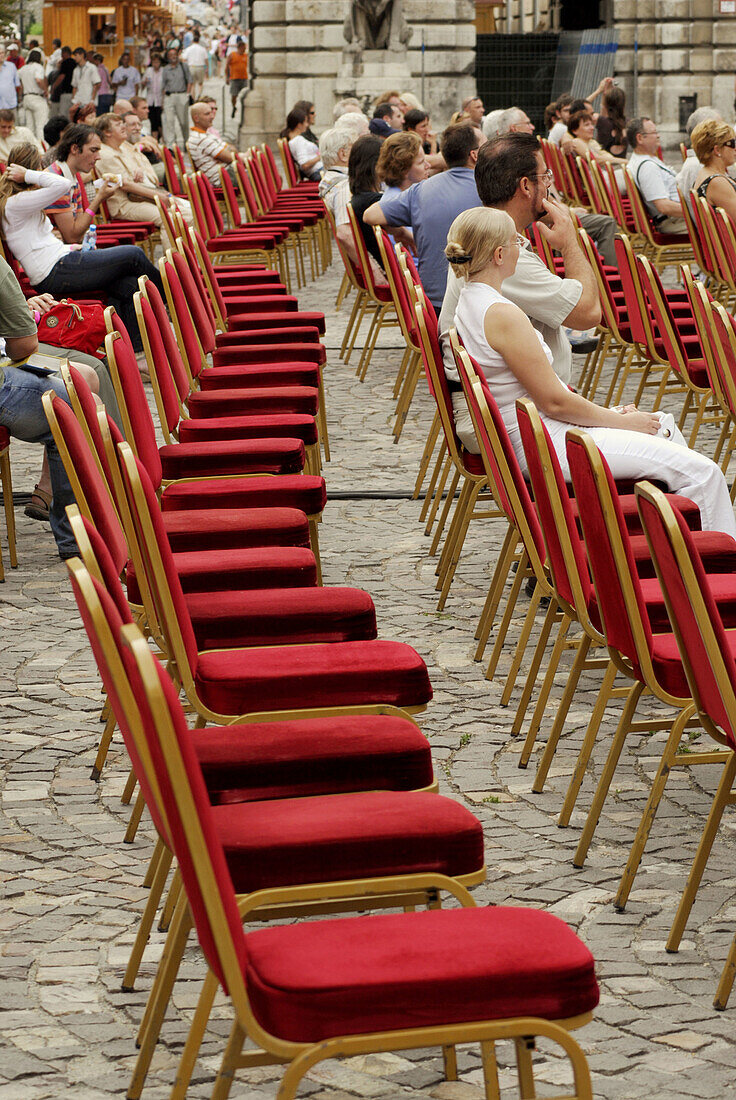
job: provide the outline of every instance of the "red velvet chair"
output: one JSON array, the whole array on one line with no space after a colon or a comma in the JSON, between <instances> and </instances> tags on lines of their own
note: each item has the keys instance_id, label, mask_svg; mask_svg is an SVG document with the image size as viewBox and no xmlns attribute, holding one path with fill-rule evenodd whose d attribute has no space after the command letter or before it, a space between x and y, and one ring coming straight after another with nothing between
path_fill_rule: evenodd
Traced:
<instances>
[{"instance_id":1,"label":"red velvet chair","mask_svg":"<svg viewBox=\"0 0 736 1100\"><path fill-rule=\"evenodd\" d=\"M689 752L683 759L676 756L682 734L695 711L675 638L670 630L655 632L650 624L642 590L610 470L590 436L575 428L567 432L567 454L590 568L609 653L633 681L593 801L573 864L582 867L629 731L633 728L649 731L659 728L669 730L668 739L614 904L623 909L642 856L669 770L665 762L675 756L675 763L691 765L712 762L712 753ZM736 622L736 585L732 572L710 576L710 585L717 594L721 613L731 623ZM673 723L671 716L656 721L649 718L634 725L632 718L644 688L677 712ZM736 652L736 634L728 634L734 655Z\"/></svg>"},{"instance_id":2,"label":"red velvet chair","mask_svg":"<svg viewBox=\"0 0 736 1100\"><path fill-rule=\"evenodd\" d=\"M264 439L286 437L300 439L305 445L308 471L317 475L320 471L319 437L315 417L309 414L287 413L276 410L271 415L229 415L197 419L191 416L188 404L191 393L189 380L160 295L154 284L146 279L134 297L135 308L165 443L236 439ZM205 403L206 392L217 398L217 390L199 393L200 403Z\"/></svg>"},{"instance_id":3,"label":"red velvet chair","mask_svg":"<svg viewBox=\"0 0 736 1100\"><path fill-rule=\"evenodd\" d=\"M412 647L391 642L376 641L290 646L273 645L262 649L229 649L207 652L198 650L191 620L178 579L167 560L167 546L161 516L154 508L155 498L144 466L135 458L127 443L118 447L129 502L143 552L146 575L154 597L158 619L168 653L175 660L184 690L201 719L219 723L245 713L351 707L384 702L412 710L424 709L432 694L425 664Z\"/></svg>"},{"instance_id":4,"label":"red velvet chair","mask_svg":"<svg viewBox=\"0 0 736 1100\"><path fill-rule=\"evenodd\" d=\"M279 1094L291 1100L305 1071L324 1058L480 1040L486 1058L495 1039L515 1037L520 1078L527 1093L532 1094L533 1068L526 1035L543 1035L560 1045L572 1063L575 1090L564 1094L579 1100L592 1100L586 1061L567 1031L587 1020L598 999L592 956L571 931L554 916L525 908L460 909L301 923L244 934L234 885L213 814L185 736L165 709L169 687L144 642L128 626L123 634L135 657L155 721L151 760L167 815L172 840L198 937L211 972L210 997L219 984L227 990L237 1017L214 1089L226 1098L235 1068L272 1061L288 1061ZM240 1052L247 1034L258 1050ZM487 1062L486 1073L495 1081L495 1062ZM195 1041L198 1046L201 1021L197 1019Z\"/></svg>"}]
</instances>

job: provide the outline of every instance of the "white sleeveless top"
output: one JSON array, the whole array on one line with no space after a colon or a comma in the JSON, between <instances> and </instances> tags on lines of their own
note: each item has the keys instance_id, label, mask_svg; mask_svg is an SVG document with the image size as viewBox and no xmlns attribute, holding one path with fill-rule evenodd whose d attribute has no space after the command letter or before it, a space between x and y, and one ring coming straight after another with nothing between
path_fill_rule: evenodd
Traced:
<instances>
[{"instance_id":1,"label":"white sleeveless top","mask_svg":"<svg viewBox=\"0 0 736 1100\"><path fill-rule=\"evenodd\" d=\"M490 307L498 303L510 303L508 299L487 284L479 282L468 282L462 288L455 315L455 326L468 352L483 370L492 393L503 415L510 405L515 422L515 401L529 395L501 355L490 346L486 338L484 326L486 313ZM539 331L533 329L549 362L552 363L552 354Z\"/></svg>"}]
</instances>

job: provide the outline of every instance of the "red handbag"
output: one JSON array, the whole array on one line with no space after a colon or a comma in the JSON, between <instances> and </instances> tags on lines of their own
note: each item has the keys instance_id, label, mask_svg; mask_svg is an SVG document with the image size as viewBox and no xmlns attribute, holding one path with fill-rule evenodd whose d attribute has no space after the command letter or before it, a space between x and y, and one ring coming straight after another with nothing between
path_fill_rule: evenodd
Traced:
<instances>
[{"instance_id":1,"label":"red handbag","mask_svg":"<svg viewBox=\"0 0 736 1100\"><path fill-rule=\"evenodd\" d=\"M67 348L98 356L98 350L104 343L106 332L103 307L99 302L87 301L83 305L68 299L63 299L59 303L43 314L38 324L38 340L59 347Z\"/></svg>"}]
</instances>

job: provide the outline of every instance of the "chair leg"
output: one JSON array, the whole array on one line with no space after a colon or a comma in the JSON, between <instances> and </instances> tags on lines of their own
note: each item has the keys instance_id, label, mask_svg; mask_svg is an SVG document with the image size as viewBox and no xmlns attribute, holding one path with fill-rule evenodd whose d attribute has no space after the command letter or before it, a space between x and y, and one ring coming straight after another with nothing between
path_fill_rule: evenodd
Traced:
<instances>
[{"instance_id":1,"label":"chair leg","mask_svg":"<svg viewBox=\"0 0 736 1100\"><path fill-rule=\"evenodd\" d=\"M730 995L736 974L736 935L732 941L728 956L721 975L715 997L713 1003L713 1007L717 1010L724 1010L727 1006Z\"/></svg>"},{"instance_id":2,"label":"chair leg","mask_svg":"<svg viewBox=\"0 0 736 1100\"><path fill-rule=\"evenodd\" d=\"M163 892L173 857L171 852L165 849L159 858L157 868L151 884L149 896L140 921L122 984L122 990L126 992L132 991L137 977L145 948L148 942L155 917Z\"/></svg>"},{"instance_id":3,"label":"chair leg","mask_svg":"<svg viewBox=\"0 0 736 1100\"><path fill-rule=\"evenodd\" d=\"M94 781L98 781L108 753L112 738L116 725L114 714L110 712L107 717L105 727L101 736L95 761L90 774L90 778Z\"/></svg>"},{"instance_id":4,"label":"chair leg","mask_svg":"<svg viewBox=\"0 0 736 1100\"><path fill-rule=\"evenodd\" d=\"M429 512L425 529L425 535L429 535L433 526L438 509L442 499L446 482L450 471L454 467L449 453L445 453L439 477L434 492L434 498Z\"/></svg>"},{"instance_id":5,"label":"chair leg","mask_svg":"<svg viewBox=\"0 0 736 1100\"><path fill-rule=\"evenodd\" d=\"M604 769L601 775L581 838L573 860L573 865L579 868L583 866L611 784L639 699L644 689L644 684L637 682L631 688L612 741Z\"/></svg>"},{"instance_id":6,"label":"chair leg","mask_svg":"<svg viewBox=\"0 0 736 1100\"><path fill-rule=\"evenodd\" d=\"M516 552L518 537L516 530L509 525L504 540L496 565L484 605L475 634L475 639L479 642L474 655L474 660L478 661L482 659L495 618L496 613L507 581ZM520 560L516 568L522 568L524 560Z\"/></svg>"},{"instance_id":7,"label":"chair leg","mask_svg":"<svg viewBox=\"0 0 736 1100\"><path fill-rule=\"evenodd\" d=\"M309 517L310 547L316 559L317 585L321 587L323 583L321 562L319 546L318 525L318 520L314 517Z\"/></svg>"},{"instance_id":8,"label":"chair leg","mask_svg":"<svg viewBox=\"0 0 736 1100\"><path fill-rule=\"evenodd\" d=\"M121 796L121 802L125 805L129 804L136 786L137 782L133 769L131 767L124 790Z\"/></svg>"},{"instance_id":9,"label":"chair leg","mask_svg":"<svg viewBox=\"0 0 736 1100\"><path fill-rule=\"evenodd\" d=\"M565 615L561 620L557 637L554 644L545 676L535 707L519 761L518 768L525 768L528 764L549 696L564 648L567 634L571 620ZM517 726L516 721L512 732L521 733L521 718Z\"/></svg>"},{"instance_id":10,"label":"chair leg","mask_svg":"<svg viewBox=\"0 0 736 1100\"><path fill-rule=\"evenodd\" d=\"M498 1075L498 1068L495 1050L495 1043L491 1040L484 1040L480 1044L484 1083L485 1100L500 1100L500 1089Z\"/></svg>"},{"instance_id":11,"label":"chair leg","mask_svg":"<svg viewBox=\"0 0 736 1100\"><path fill-rule=\"evenodd\" d=\"M319 404L317 418L320 439L324 452L325 461L329 462L331 457L326 412L326 407L325 392L322 371L320 371L319 382Z\"/></svg>"},{"instance_id":12,"label":"chair leg","mask_svg":"<svg viewBox=\"0 0 736 1100\"><path fill-rule=\"evenodd\" d=\"M124 843L133 843L145 808L145 801L143 796L143 792L139 789L124 837Z\"/></svg>"},{"instance_id":13,"label":"chair leg","mask_svg":"<svg viewBox=\"0 0 736 1100\"><path fill-rule=\"evenodd\" d=\"M0 479L2 486L10 564L11 568L17 568L18 563L17 556L16 530L12 488L12 478L9 451L7 448L0 456Z\"/></svg>"},{"instance_id":14,"label":"chair leg","mask_svg":"<svg viewBox=\"0 0 736 1100\"><path fill-rule=\"evenodd\" d=\"M609 661L598 695L595 707L591 716L575 766L558 820L558 827L566 827L569 823L587 768L588 762L606 709L610 700L618 670L613 662Z\"/></svg>"},{"instance_id":15,"label":"chair leg","mask_svg":"<svg viewBox=\"0 0 736 1100\"><path fill-rule=\"evenodd\" d=\"M677 952L707 863L720 823L725 806L732 800L731 792L736 774L736 753L734 753L724 768L687 881L666 945L667 952Z\"/></svg>"},{"instance_id":16,"label":"chair leg","mask_svg":"<svg viewBox=\"0 0 736 1100\"><path fill-rule=\"evenodd\" d=\"M139 1034L140 1048L127 1093L127 1100L139 1100L160 1033L160 1029L165 1015L192 924L186 897L181 897L179 904L167 938L166 947L153 985L149 996Z\"/></svg>"},{"instance_id":17,"label":"chair leg","mask_svg":"<svg viewBox=\"0 0 736 1100\"><path fill-rule=\"evenodd\" d=\"M461 475L459 470L454 469L453 475L438 522L437 528L430 549L430 555L434 555L437 551L457 490ZM451 540L449 535L435 571L441 577L443 570L443 561L447 544ZM436 588L441 588L442 580L440 578ZM461 498L466 489L465 483L461 492Z\"/></svg>"},{"instance_id":18,"label":"chair leg","mask_svg":"<svg viewBox=\"0 0 736 1100\"><path fill-rule=\"evenodd\" d=\"M246 1034L236 1021L233 1025L211 1095L211 1100L227 1100L231 1089L238 1058L242 1049ZM281 1096L281 1090L279 1090L279 1096Z\"/></svg>"},{"instance_id":19,"label":"chair leg","mask_svg":"<svg viewBox=\"0 0 736 1100\"><path fill-rule=\"evenodd\" d=\"M511 729L512 735L517 735L520 731L522 723L535 688L541 665L549 640L553 625L561 615L560 609L556 605L554 600L550 600L535 648Z\"/></svg>"},{"instance_id":20,"label":"chair leg","mask_svg":"<svg viewBox=\"0 0 736 1100\"><path fill-rule=\"evenodd\" d=\"M169 928L181 893L182 885L181 876L177 868L172 878L166 900L162 909L158 926L158 930L165 933Z\"/></svg>"},{"instance_id":21,"label":"chair leg","mask_svg":"<svg viewBox=\"0 0 736 1100\"><path fill-rule=\"evenodd\" d=\"M517 642L509 671L506 680L500 701L502 706L507 706L515 686L521 664L523 660L539 607L542 595L540 584L536 583Z\"/></svg>"},{"instance_id":22,"label":"chair leg","mask_svg":"<svg viewBox=\"0 0 736 1100\"><path fill-rule=\"evenodd\" d=\"M587 635L583 635L578 641L578 647L557 712L553 725L539 763L532 788L535 793L540 793L544 788L551 764L577 687L582 670L585 664L591 643ZM542 715L540 712L539 718L540 724Z\"/></svg>"},{"instance_id":23,"label":"chair leg","mask_svg":"<svg viewBox=\"0 0 736 1100\"><path fill-rule=\"evenodd\" d=\"M682 710L674 721L658 766L630 853L614 901L614 907L620 911L624 910L639 867L655 816L680 744L681 739L686 726L696 709L693 703Z\"/></svg>"},{"instance_id":24,"label":"chair leg","mask_svg":"<svg viewBox=\"0 0 736 1100\"><path fill-rule=\"evenodd\" d=\"M532 1052L535 1048L534 1037L522 1037L514 1039L517 1067L517 1072L519 1087L519 1093L521 1100L536 1100L537 1095L536 1091L533 1071Z\"/></svg>"},{"instance_id":25,"label":"chair leg","mask_svg":"<svg viewBox=\"0 0 736 1100\"><path fill-rule=\"evenodd\" d=\"M520 561L510 591L505 612L499 627L494 647L484 677L489 680L493 679L501 652L515 609L522 584L528 576L526 565L528 561L525 554L523 561Z\"/></svg>"},{"instance_id":26,"label":"chair leg","mask_svg":"<svg viewBox=\"0 0 736 1100\"><path fill-rule=\"evenodd\" d=\"M195 1012L177 1070L176 1079L169 1100L184 1100L186 1094L209 1019L219 983L212 971L208 969L200 994Z\"/></svg>"},{"instance_id":27,"label":"chair leg","mask_svg":"<svg viewBox=\"0 0 736 1100\"><path fill-rule=\"evenodd\" d=\"M439 435L441 425L438 411L436 411L432 421L423 452L413 492L413 499L418 499ZM420 520L424 519L426 512L428 492L422 505L422 511L420 515Z\"/></svg>"}]
</instances>

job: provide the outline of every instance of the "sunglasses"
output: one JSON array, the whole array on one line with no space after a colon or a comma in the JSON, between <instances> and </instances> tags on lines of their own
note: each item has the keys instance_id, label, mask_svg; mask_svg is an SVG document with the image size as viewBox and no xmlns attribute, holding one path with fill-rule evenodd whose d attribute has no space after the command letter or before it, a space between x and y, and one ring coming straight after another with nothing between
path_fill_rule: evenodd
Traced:
<instances>
[{"instance_id":1,"label":"sunglasses","mask_svg":"<svg viewBox=\"0 0 736 1100\"><path fill-rule=\"evenodd\" d=\"M720 143L721 147L736 148L736 137L727 141Z\"/></svg>"}]
</instances>

